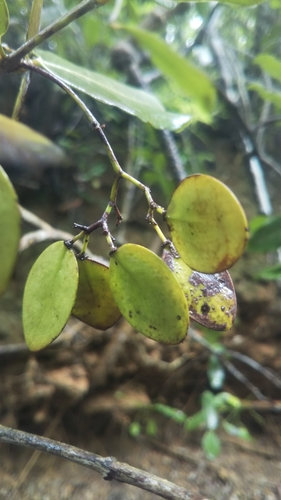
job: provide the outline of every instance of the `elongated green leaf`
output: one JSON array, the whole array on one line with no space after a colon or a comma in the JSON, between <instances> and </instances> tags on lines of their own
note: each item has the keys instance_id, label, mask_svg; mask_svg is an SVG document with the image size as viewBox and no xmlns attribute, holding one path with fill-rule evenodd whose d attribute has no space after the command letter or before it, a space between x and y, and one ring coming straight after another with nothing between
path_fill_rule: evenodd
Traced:
<instances>
[{"instance_id":1,"label":"elongated green leaf","mask_svg":"<svg viewBox=\"0 0 281 500\"><path fill-rule=\"evenodd\" d=\"M256 279L267 280L280 280L281 276L281 264L276 264L276 265L268 267L266 267L254 276Z\"/></svg>"},{"instance_id":2,"label":"elongated green leaf","mask_svg":"<svg viewBox=\"0 0 281 500\"><path fill-rule=\"evenodd\" d=\"M0 0L0 39L1 41L1 37L7 32L9 25L9 13L7 5L5 0Z\"/></svg>"},{"instance_id":3,"label":"elongated green leaf","mask_svg":"<svg viewBox=\"0 0 281 500\"><path fill-rule=\"evenodd\" d=\"M246 216L239 202L235 196L223 183L212 177L201 174L195 174L184 179L179 185L173 194L167 210L166 218L173 242L183 261L194 270L205 273L216 273L224 271L233 265L242 254L248 239L248 232Z\"/></svg>"},{"instance_id":4,"label":"elongated green leaf","mask_svg":"<svg viewBox=\"0 0 281 500\"><path fill-rule=\"evenodd\" d=\"M248 7L259 4L265 2L265 0L218 0L218 3L225 4L230 4L240 6ZM214 0L175 0L182 3L186 2L190 3L190 1L195 3L206 2L211 2Z\"/></svg>"},{"instance_id":5,"label":"elongated green leaf","mask_svg":"<svg viewBox=\"0 0 281 500\"><path fill-rule=\"evenodd\" d=\"M237 310L235 290L230 276L228 271L214 274L205 274L194 271L185 264L182 259L178 259L173 256L170 251L164 249L162 257L164 261L175 275L185 295L188 304L190 317L195 321L208 328L219 331L229 330L233 325Z\"/></svg>"},{"instance_id":6,"label":"elongated green leaf","mask_svg":"<svg viewBox=\"0 0 281 500\"><path fill-rule=\"evenodd\" d=\"M18 250L20 235L20 214L17 201L17 196L9 179L2 167L0 165L0 296L6 288L12 273L16 261Z\"/></svg>"},{"instance_id":7,"label":"elongated green leaf","mask_svg":"<svg viewBox=\"0 0 281 500\"><path fill-rule=\"evenodd\" d=\"M79 276L79 281L76 299L72 310L72 314L89 325L101 330L105 330L111 327L121 316L120 312L113 297L109 283L109 268L88 258L84 261L78 260Z\"/></svg>"},{"instance_id":8,"label":"elongated green leaf","mask_svg":"<svg viewBox=\"0 0 281 500\"><path fill-rule=\"evenodd\" d=\"M28 29L27 36L27 40L28 40L37 34L39 30L40 26L40 21L41 13L43 5L43 0L33 0L33 1L30 13Z\"/></svg>"},{"instance_id":9,"label":"elongated green leaf","mask_svg":"<svg viewBox=\"0 0 281 500\"><path fill-rule=\"evenodd\" d=\"M211 81L208 77L202 70L197 68L184 57L179 54L174 50L168 44L155 34L136 27L126 26L121 27L134 36L141 46L148 51L153 62L168 79L170 83L176 87L177 92L179 91L185 96L195 102L200 109L202 119L206 120L210 119L210 115L214 109L216 98L216 91Z\"/></svg>"},{"instance_id":10,"label":"elongated green leaf","mask_svg":"<svg viewBox=\"0 0 281 500\"><path fill-rule=\"evenodd\" d=\"M205 432L202 439L202 447L207 457L207 458L211 460L215 458L219 455L221 448L221 444L219 436L212 430Z\"/></svg>"},{"instance_id":11,"label":"elongated green leaf","mask_svg":"<svg viewBox=\"0 0 281 500\"><path fill-rule=\"evenodd\" d=\"M59 241L49 246L40 256L34 264L29 274L24 291L23 304L23 322L24 334L27 345L31 351L36 351L45 347L58 337L66 323L70 315L75 300L78 283L78 268L77 261L72 251L66 248L63 242Z\"/></svg>"},{"instance_id":12,"label":"elongated green leaf","mask_svg":"<svg viewBox=\"0 0 281 500\"><path fill-rule=\"evenodd\" d=\"M281 213L280 215L267 217L264 221L263 224L258 227L256 231L252 234L248 243L247 250L251 252L265 252L274 251L281 247Z\"/></svg>"},{"instance_id":13,"label":"elongated green leaf","mask_svg":"<svg viewBox=\"0 0 281 500\"><path fill-rule=\"evenodd\" d=\"M135 116L159 129L180 130L189 124L191 120L190 116L167 112L157 98L151 94L119 82L106 76L100 74L78 66L47 51L37 50L37 53L41 58L43 66L71 86L106 104L115 106L130 114Z\"/></svg>"},{"instance_id":14,"label":"elongated green leaf","mask_svg":"<svg viewBox=\"0 0 281 500\"><path fill-rule=\"evenodd\" d=\"M186 336L189 319L187 306L184 294L173 274L159 257L149 250L141 246L127 243L112 254L110 260L110 284L114 298L122 314L133 327L151 339L168 344L179 344Z\"/></svg>"},{"instance_id":15,"label":"elongated green leaf","mask_svg":"<svg viewBox=\"0 0 281 500\"><path fill-rule=\"evenodd\" d=\"M276 58L270 54L262 53L264 54L260 54L254 59L255 64L259 65L261 69L268 73L271 77L278 80L279 81L281 81L281 61Z\"/></svg>"},{"instance_id":16,"label":"elongated green leaf","mask_svg":"<svg viewBox=\"0 0 281 500\"><path fill-rule=\"evenodd\" d=\"M263 100L271 102L277 109L281 109L281 93L276 91L270 91L263 87L261 84L257 83L253 83L248 86L249 90L253 90L258 93L258 94Z\"/></svg>"}]
</instances>

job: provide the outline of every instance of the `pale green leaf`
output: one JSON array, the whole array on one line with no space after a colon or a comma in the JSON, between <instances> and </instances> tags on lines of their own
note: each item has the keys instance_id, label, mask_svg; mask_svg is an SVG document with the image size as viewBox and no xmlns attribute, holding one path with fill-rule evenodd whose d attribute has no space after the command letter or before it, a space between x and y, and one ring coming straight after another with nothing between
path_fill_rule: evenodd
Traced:
<instances>
[{"instance_id":1,"label":"pale green leaf","mask_svg":"<svg viewBox=\"0 0 281 500\"><path fill-rule=\"evenodd\" d=\"M66 323L70 315L75 300L78 283L78 270L77 261L72 251L67 248L62 241L58 241L47 248L39 257L34 264L29 274L25 287L23 301L23 322L24 334L27 345L31 351L36 351L45 347L58 337Z\"/></svg>"},{"instance_id":2,"label":"pale green leaf","mask_svg":"<svg viewBox=\"0 0 281 500\"><path fill-rule=\"evenodd\" d=\"M17 196L9 179L2 167L0 165L0 248L0 293L1 295L6 288L12 273L16 261L18 250L20 235L20 214L17 201Z\"/></svg>"},{"instance_id":3,"label":"pale green leaf","mask_svg":"<svg viewBox=\"0 0 281 500\"><path fill-rule=\"evenodd\" d=\"M160 101L152 94L124 84L106 76L76 65L56 55L46 51L37 50L37 54L40 56L42 65L48 70L72 87L91 96L95 99L109 105L115 106L130 114L135 116L159 129L180 130L189 124L191 120L191 116L167 112Z\"/></svg>"},{"instance_id":4,"label":"pale green leaf","mask_svg":"<svg viewBox=\"0 0 281 500\"><path fill-rule=\"evenodd\" d=\"M5 0L0 0L0 39L1 41L1 37L7 32L9 25L9 13L7 5Z\"/></svg>"},{"instance_id":5,"label":"pale green leaf","mask_svg":"<svg viewBox=\"0 0 281 500\"><path fill-rule=\"evenodd\" d=\"M212 430L205 432L202 439L202 447L207 457L207 458L211 460L215 458L219 455L221 448L221 444L219 436Z\"/></svg>"},{"instance_id":6,"label":"pale green leaf","mask_svg":"<svg viewBox=\"0 0 281 500\"><path fill-rule=\"evenodd\" d=\"M264 2L266 0L218 0L218 3L225 4L230 4L239 6L248 7L255 5L257 5ZM197 3L204 2L211 2L214 0L175 0L182 3L186 2L190 3L191 2Z\"/></svg>"},{"instance_id":7,"label":"pale green leaf","mask_svg":"<svg viewBox=\"0 0 281 500\"><path fill-rule=\"evenodd\" d=\"M281 108L281 93L276 91L268 90L265 87L258 83L251 83L248 87L249 89L254 91L257 92L260 97L264 100L272 103L276 108L280 110Z\"/></svg>"},{"instance_id":8,"label":"pale green leaf","mask_svg":"<svg viewBox=\"0 0 281 500\"><path fill-rule=\"evenodd\" d=\"M279 81L281 81L281 61L279 60L275 57L269 54L263 53L257 56L254 60L255 64L259 65L262 70L266 72L273 78Z\"/></svg>"},{"instance_id":9,"label":"pale green leaf","mask_svg":"<svg viewBox=\"0 0 281 500\"><path fill-rule=\"evenodd\" d=\"M30 13L28 29L27 36L27 40L28 40L37 34L39 30L40 26L40 21L41 13L43 5L43 0L33 0L33 1Z\"/></svg>"},{"instance_id":10,"label":"pale green leaf","mask_svg":"<svg viewBox=\"0 0 281 500\"><path fill-rule=\"evenodd\" d=\"M110 255L110 284L114 298L122 314L133 327L141 333L154 340L168 344L178 344L186 337L189 320L188 310L184 294L173 274L162 260L154 253L142 246L133 244L125 244Z\"/></svg>"},{"instance_id":11,"label":"pale green leaf","mask_svg":"<svg viewBox=\"0 0 281 500\"><path fill-rule=\"evenodd\" d=\"M167 77L169 81L175 88L175 90L183 95L197 105L201 113L200 119L209 120L215 105L216 99L216 91L214 85L206 74L200 69L196 67L185 58L178 53L169 45L157 35L139 28L130 26L121 27L132 35L144 49L148 51L153 62L158 69Z\"/></svg>"}]
</instances>

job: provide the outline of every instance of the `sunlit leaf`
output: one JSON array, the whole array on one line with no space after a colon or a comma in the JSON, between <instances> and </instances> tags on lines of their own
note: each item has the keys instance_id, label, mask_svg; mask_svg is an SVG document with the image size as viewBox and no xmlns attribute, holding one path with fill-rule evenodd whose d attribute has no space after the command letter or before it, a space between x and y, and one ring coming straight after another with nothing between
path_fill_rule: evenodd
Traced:
<instances>
[{"instance_id":1,"label":"sunlit leaf","mask_svg":"<svg viewBox=\"0 0 281 500\"><path fill-rule=\"evenodd\" d=\"M141 29L137 27L127 26L121 26L135 38L144 49L148 51L153 62L169 80L171 84L176 86L177 91L179 91L186 97L192 100L200 108L201 114L201 118L208 121L215 105L216 97L215 87L209 78L201 69L197 68L184 57L179 54L161 38L153 33Z\"/></svg>"},{"instance_id":2,"label":"sunlit leaf","mask_svg":"<svg viewBox=\"0 0 281 500\"><path fill-rule=\"evenodd\" d=\"M37 54L40 56L43 66L68 84L76 89L89 95L97 100L109 105L115 106L130 114L135 116L159 129L179 130L188 125L191 120L191 116L167 112L159 100L152 94L124 84L106 76L76 65L50 52L37 50Z\"/></svg>"},{"instance_id":3,"label":"sunlit leaf","mask_svg":"<svg viewBox=\"0 0 281 500\"><path fill-rule=\"evenodd\" d=\"M4 170L0 166L0 246L0 293L1 295L6 288L12 273L16 261L18 250L20 235L20 214L17 202L17 196L11 183Z\"/></svg>"},{"instance_id":4,"label":"sunlit leaf","mask_svg":"<svg viewBox=\"0 0 281 500\"><path fill-rule=\"evenodd\" d=\"M280 92L267 90L265 87L258 83L251 83L248 87L249 89L254 91L258 93L258 94L263 100L271 102L277 109L281 109L281 94Z\"/></svg>"},{"instance_id":5,"label":"sunlit leaf","mask_svg":"<svg viewBox=\"0 0 281 500\"><path fill-rule=\"evenodd\" d=\"M7 32L9 25L9 13L7 5L5 0L0 0L0 39L1 41L1 37Z\"/></svg>"},{"instance_id":6,"label":"sunlit leaf","mask_svg":"<svg viewBox=\"0 0 281 500\"><path fill-rule=\"evenodd\" d=\"M237 426L227 421L222 421L222 425L224 429L229 435L244 439L248 441L252 441L253 439L246 427L242 426Z\"/></svg>"},{"instance_id":7,"label":"sunlit leaf","mask_svg":"<svg viewBox=\"0 0 281 500\"><path fill-rule=\"evenodd\" d=\"M202 447L207 457L207 458L211 460L215 458L219 455L221 448L221 444L219 436L212 430L205 432L202 439Z\"/></svg>"},{"instance_id":8,"label":"sunlit leaf","mask_svg":"<svg viewBox=\"0 0 281 500\"><path fill-rule=\"evenodd\" d=\"M88 258L88 259L78 261L79 279L77 294L74 306L72 310L72 314L84 322L98 329L105 330L110 327L120 318L121 314L112 295L109 283L109 268L100 263L94 261Z\"/></svg>"},{"instance_id":9,"label":"sunlit leaf","mask_svg":"<svg viewBox=\"0 0 281 500\"><path fill-rule=\"evenodd\" d=\"M195 174L183 180L173 194L166 213L166 218L174 244L183 261L194 270L205 273L216 273L224 271L234 264L242 254L248 239L247 221L243 209L234 194L221 182L211 176L200 174Z\"/></svg>"},{"instance_id":10,"label":"sunlit leaf","mask_svg":"<svg viewBox=\"0 0 281 500\"><path fill-rule=\"evenodd\" d=\"M65 161L65 157L63 151L46 137L36 132L29 127L4 115L0 115L0 156L2 162L9 165L24 165L27 169L35 166L39 168L41 164L45 165L50 164L54 166L58 164L62 165Z\"/></svg>"},{"instance_id":11,"label":"sunlit leaf","mask_svg":"<svg viewBox=\"0 0 281 500\"><path fill-rule=\"evenodd\" d=\"M279 81L281 81L281 61L277 59L277 58L270 54L262 53L257 56L254 60L255 64L257 64L262 70L266 72L273 78Z\"/></svg>"},{"instance_id":12,"label":"sunlit leaf","mask_svg":"<svg viewBox=\"0 0 281 500\"><path fill-rule=\"evenodd\" d=\"M28 29L27 36L27 40L28 40L37 34L39 30L40 26L40 21L41 13L43 5L43 0L33 0L31 9L30 13Z\"/></svg>"},{"instance_id":13,"label":"sunlit leaf","mask_svg":"<svg viewBox=\"0 0 281 500\"><path fill-rule=\"evenodd\" d=\"M181 258L178 259L173 256L169 250L164 250L162 257L163 259L175 275L184 292L188 304L190 317L197 322L208 328L220 331L229 330L233 325L237 310L235 290L230 276L228 271L212 274L205 274L194 271L185 264Z\"/></svg>"},{"instance_id":14,"label":"sunlit leaf","mask_svg":"<svg viewBox=\"0 0 281 500\"><path fill-rule=\"evenodd\" d=\"M39 257L34 264L28 276L24 292L23 303L23 322L24 334L27 345L31 351L36 351L45 347L58 337L66 323L70 315L75 300L78 283L78 268L76 258L71 250L67 249L63 242L59 241L49 246Z\"/></svg>"},{"instance_id":15,"label":"sunlit leaf","mask_svg":"<svg viewBox=\"0 0 281 500\"><path fill-rule=\"evenodd\" d=\"M141 246L132 244L125 244L111 255L110 262L110 284L114 298L122 314L134 328L153 340L169 344L178 344L186 337L188 324L188 311L185 296L173 274L159 257L149 250Z\"/></svg>"},{"instance_id":16,"label":"sunlit leaf","mask_svg":"<svg viewBox=\"0 0 281 500\"><path fill-rule=\"evenodd\" d=\"M267 217L251 235L250 239L248 243L247 250L251 252L265 252L274 251L281 247L281 213L280 215Z\"/></svg>"}]
</instances>

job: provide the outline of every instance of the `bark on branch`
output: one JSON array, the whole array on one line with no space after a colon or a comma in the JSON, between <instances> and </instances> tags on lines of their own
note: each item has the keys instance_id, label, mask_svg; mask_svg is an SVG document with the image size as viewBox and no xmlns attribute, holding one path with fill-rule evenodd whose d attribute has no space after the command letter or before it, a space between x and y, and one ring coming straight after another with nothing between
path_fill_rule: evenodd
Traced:
<instances>
[{"instance_id":1,"label":"bark on branch","mask_svg":"<svg viewBox=\"0 0 281 500\"><path fill-rule=\"evenodd\" d=\"M191 492L171 482L129 465L118 461L113 457L103 457L66 444L43 437L10 428L0 425L0 441L18 445L42 451L61 457L81 465L92 469L102 475L105 480L114 480L132 485L139 488L150 492L167 500L209 500L199 494Z\"/></svg>"}]
</instances>

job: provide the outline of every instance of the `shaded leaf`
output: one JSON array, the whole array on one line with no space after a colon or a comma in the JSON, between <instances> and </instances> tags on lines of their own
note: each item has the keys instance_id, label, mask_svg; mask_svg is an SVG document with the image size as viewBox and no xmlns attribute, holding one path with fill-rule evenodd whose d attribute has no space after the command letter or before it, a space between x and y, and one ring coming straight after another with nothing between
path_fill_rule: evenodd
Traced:
<instances>
[{"instance_id":1,"label":"shaded leaf","mask_svg":"<svg viewBox=\"0 0 281 500\"><path fill-rule=\"evenodd\" d=\"M254 276L256 279L267 280L276 280L281 278L281 264L279 263L273 266L266 267Z\"/></svg>"},{"instance_id":2,"label":"shaded leaf","mask_svg":"<svg viewBox=\"0 0 281 500\"><path fill-rule=\"evenodd\" d=\"M281 214L280 215L266 217L262 223L259 226L251 235L250 239L248 243L247 250L251 252L265 252L274 251L281 247Z\"/></svg>"},{"instance_id":3,"label":"shaded leaf","mask_svg":"<svg viewBox=\"0 0 281 500\"><path fill-rule=\"evenodd\" d=\"M9 25L9 13L7 5L5 0L0 0L0 39L1 41L1 37L7 32Z\"/></svg>"},{"instance_id":4,"label":"shaded leaf","mask_svg":"<svg viewBox=\"0 0 281 500\"><path fill-rule=\"evenodd\" d=\"M277 109L281 109L281 93L276 91L270 91L265 88L265 87L258 83L253 83L249 85L248 84L248 88L257 92L258 94L263 100L271 102Z\"/></svg>"},{"instance_id":5,"label":"shaded leaf","mask_svg":"<svg viewBox=\"0 0 281 500\"><path fill-rule=\"evenodd\" d=\"M201 69L197 68L184 57L179 54L174 50L163 40L158 36L153 33L141 29L137 27L126 26L121 27L134 36L142 47L149 52L151 58L156 67L168 78L172 85L175 85L177 92L181 92L184 96L192 100L200 108L201 116L200 118L208 121L215 105L216 99L216 91L214 86L210 79Z\"/></svg>"},{"instance_id":6,"label":"shaded leaf","mask_svg":"<svg viewBox=\"0 0 281 500\"><path fill-rule=\"evenodd\" d=\"M113 325L121 316L120 312L113 297L109 283L109 268L88 258L84 260L78 260L79 278L77 294L74 306L71 313L82 321L95 328L105 330Z\"/></svg>"},{"instance_id":7,"label":"shaded leaf","mask_svg":"<svg viewBox=\"0 0 281 500\"><path fill-rule=\"evenodd\" d=\"M77 261L72 251L67 249L63 242L59 241L49 246L39 257L34 264L29 274L25 287L23 301L23 322L24 334L27 345L31 351L36 351L45 347L58 337L66 323L70 315L75 300L78 283L78 270Z\"/></svg>"},{"instance_id":8,"label":"shaded leaf","mask_svg":"<svg viewBox=\"0 0 281 500\"><path fill-rule=\"evenodd\" d=\"M76 65L50 52L39 50L36 51L40 57L45 68L60 78L65 82L76 89L89 95L97 100L109 105L116 106L126 112L137 117L143 121L148 122L156 128L161 129L180 130L189 124L191 120L191 116L167 112L161 103L155 96L144 91L124 84L106 76Z\"/></svg>"},{"instance_id":9,"label":"shaded leaf","mask_svg":"<svg viewBox=\"0 0 281 500\"><path fill-rule=\"evenodd\" d=\"M255 5L257 5L264 2L266 0L218 0L218 3L225 4L230 4L240 6L249 7ZM214 0L191 0L191 1L195 3L206 2L211 2ZM176 1L184 3L185 2L191 3L190 2L190 0L176 0Z\"/></svg>"},{"instance_id":10,"label":"shaded leaf","mask_svg":"<svg viewBox=\"0 0 281 500\"><path fill-rule=\"evenodd\" d=\"M202 447L207 457L207 458L211 460L215 458L219 455L221 448L221 444L219 436L212 430L205 432L202 439Z\"/></svg>"},{"instance_id":11,"label":"shaded leaf","mask_svg":"<svg viewBox=\"0 0 281 500\"><path fill-rule=\"evenodd\" d=\"M229 435L233 436L250 441L254 440L253 439L246 427L242 426L237 426L227 421L222 421L222 425L224 429Z\"/></svg>"},{"instance_id":12,"label":"shaded leaf","mask_svg":"<svg viewBox=\"0 0 281 500\"><path fill-rule=\"evenodd\" d=\"M184 426L187 431L191 431L199 428L206 425L206 412L203 410L202 410L189 417L188 417L186 421Z\"/></svg>"},{"instance_id":13,"label":"shaded leaf","mask_svg":"<svg viewBox=\"0 0 281 500\"><path fill-rule=\"evenodd\" d=\"M162 257L171 270L175 275L186 297L189 309L190 317L195 321L208 328L219 331L229 330L233 325L237 309L235 289L228 271L212 274L205 274L194 271L185 264L181 258L178 259L173 256L169 250L164 250Z\"/></svg>"},{"instance_id":14,"label":"shaded leaf","mask_svg":"<svg viewBox=\"0 0 281 500\"><path fill-rule=\"evenodd\" d=\"M279 60L275 57L270 54L262 53L257 56L254 60L255 64L257 64L262 70L266 72L273 78L279 81L281 81L281 61Z\"/></svg>"},{"instance_id":15,"label":"shaded leaf","mask_svg":"<svg viewBox=\"0 0 281 500\"><path fill-rule=\"evenodd\" d=\"M161 259L151 251L141 246L133 244L126 244L110 255L110 284L114 298L122 314L134 328L153 340L169 344L178 344L186 337L188 324L188 311L185 297L175 277Z\"/></svg>"},{"instance_id":16,"label":"shaded leaf","mask_svg":"<svg viewBox=\"0 0 281 500\"><path fill-rule=\"evenodd\" d=\"M173 194L166 213L166 218L173 242L183 261L194 270L204 273L216 273L224 271L233 265L242 254L248 239L248 232L246 216L239 202L233 193L220 181L210 176L201 174L195 174L184 179L179 185Z\"/></svg>"},{"instance_id":17,"label":"shaded leaf","mask_svg":"<svg viewBox=\"0 0 281 500\"><path fill-rule=\"evenodd\" d=\"M17 201L17 196L11 183L7 175L0 165L0 248L0 296L6 288L10 279L17 258L20 235L20 213Z\"/></svg>"},{"instance_id":18,"label":"shaded leaf","mask_svg":"<svg viewBox=\"0 0 281 500\"><path fill-rule=\"evenodd\" d=\"M58 164L62 165L65 161L65 157L63 151L46 137L36 132L27 126L4 115L0 115L0 160L4 163L10 166L17 165L23 166L28 169L34 167L39 168L42 163L45 167L48 163L53 166Z\"/></svg>"},{"instance_id":19,"label":"shaded leaf","mask_svg":"<svg viewBox=\"0 0 281 500\"><path fill-rule=\"evenodd\" d=\"M182 411L176 408L174 408L170 406L158 403L153 404L153 409L157 411L161 414L168 418L172 419L175 422L179 424L183 424L185 423L187 419L187 415Z\"/></svg>"}]
</instances>

